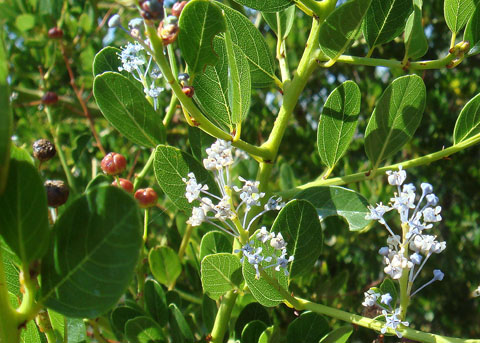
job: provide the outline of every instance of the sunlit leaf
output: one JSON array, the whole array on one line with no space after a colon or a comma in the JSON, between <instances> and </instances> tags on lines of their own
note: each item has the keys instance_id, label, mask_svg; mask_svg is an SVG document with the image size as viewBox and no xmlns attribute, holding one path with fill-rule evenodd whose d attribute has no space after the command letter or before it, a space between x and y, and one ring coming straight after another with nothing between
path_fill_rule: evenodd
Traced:
<instances>
[{"instance_id":1,"label":"sunlit leaf","mask_svg":"<svg viewBox=\"0 0 480 343\"><path fill-rule=\"evenodd\" d=\"M480 132L480 94L478 94L468 102L463 108L456 122L453 135L454 137L454 144L457 144L470 138L474 136Z\"/></svg>"},{"instance_id":2,"label":"sunlit leaf","mask_svg":"<svg viewBox=\"0 0 480 343\"><path fill-rule=\"evenodd\" d=\"M346 343L353 332L353 327L350 325L346 325L333 330L323 337L319 342L320 343Z\"/></svg>"},{"instance_id":3,"label":"sunlit leaf","mask_svg":"<svg viewBox=\"0 0 480 343\"><path fill-rule=\"evenodd\" d=\"M241 269L242 265L238 257L228 253L219 253L215 254L209 255L202 259L201 266L201 279L204 292L214 300L218 300L223 295L229 291L238 288L243 281Z\"/></svg>"},{"instance_id":4,"label":"sunlit leaf","mask_svg":"<svg viewBox=\"0 0 480 343\"><path fill-rule=\"evenodd\" d=\"M447 25L452 32L456 34L464 27L475 9L476 5L476 0L444 0L444 14Z\"/></svg>"},{"instance_id":5,"label":"sunlit leaf","mask_svg":"<svg viewBox=\"0 0 480 343\"><path fill-rule=\"evenodd\" d=\"M259 11L268 12L276 12L286 8L292 5L292 0L267 0L269 1L263 0L237 0L237 2L245 6L255 9Z\"/></svg>"},{"instance_id":6,"label":"sunlit leaf","mask_svg":"<svg viewBox=\"0 0 480 343\"><path fill-rule=\"evenodd\" d=\"M422 23L422 8L423 0L414 0L414 10L410 15L407 21L405 29L405 47L407 52L407 56L412 59L417 59L425 55L428 49L428 42L424 30Z\"/></svg>"},{"instance_id":7,"label":"sunlit leaf","mask_svg":"<svg viewBox=\"0 0 480 343\"><path fill-rule=\"evenodd\" d=\"M267 23L274 32L276 33L277 37L282 37L284 40L288 35L293 25L295 17L295 10L296 6L291 6L286 9L279 12L262 12L262 15Z\"/></svg>"}]
</instances>

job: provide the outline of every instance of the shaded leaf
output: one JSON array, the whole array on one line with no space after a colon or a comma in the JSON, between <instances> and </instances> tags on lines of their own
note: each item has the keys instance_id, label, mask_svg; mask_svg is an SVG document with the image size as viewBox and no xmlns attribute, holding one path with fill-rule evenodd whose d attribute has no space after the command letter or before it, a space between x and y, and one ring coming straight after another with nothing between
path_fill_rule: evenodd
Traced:
<instances>
[{"instance_id":1,"label":"shaded leaf","mask_svg":"<svg viewBox=\"0 0 480 343\"><path fill-rule=\"evenodd\" d=\"M200 129L196 127L192 126L188 126L188 136L193 157L194 156L201 163L207 156L206 149L209 148L215 141L217 139L209 135ZM195 83L200 76L201 78L203 74L194 79ZM198 91L196 87L195 95ZM207 67L207 73L209 68Z\"/></svg>"},{"instance_id":2,"label":"shaded leaf","mask_svg":"<svg viewBox=\"0 0 480 343\"><path fill-rule=\"evenodd\" d=\"M270 231L276 233L281 232L283 237L287 243L287 251L289 256L294 256L294 260L289 265L290 277L294 277L299 276L311 271L322 250L323 244L323 235L319 219L315 208L312 204L305 200L292 200L279 212Z\"/></svg>"},{"instance_id":3,"label":"shaded leaf","mask_svg":"<svg viewBox=\"0 0 480 343\"><path fill-rule=\"evenodd\" d=\"M318 343L321 338L328 332L329 328L327 320L322 316L314 312L304 312L289 325L287 331L287 343L294 343L298 342L298 338L301 337L303 343Z\"/></svg>"},{"instance_id":4,"label":"shaded leaf","mask_svg":"<svg viewBox=\"0 0 480 343\"><path fill-rule=\"evenodd\" d=\"M217 33L225 31L226 25L221 9L215 3L205 0L195 0L188 3L183 9L179 19L179 30L178 42L182 55L189 67L189 72L195 74L203 71L206 65L214 65L218 58L213 49L212 44L213 39Z\"/></svg>"},{"instance_id":5,"label":"shaded leaf","mask_svg":"<svg viewBox=\"0 0 480 343\"><path fill-rule=\"evenodd\" d=\"M413 59L417 59L425 55L428 49L428 42L424 30L422 23L422 8L423 0L414 0L414 8L407 21L405 29L405 44L406 54L409 58Z\"/></svg>"},{"instance_id":6,"label":"shaded leaf","mask_svg":"<svg viewBox=\"0 0 480 343\"><path fill-rule=\"evenodd\" d=\"M470 48L469 55L479 54L480 50L480 6L476 6L472 16L468 22L466 26L463 40L470 42Z\"/></svg>"},{"instance_id":7,"label":"shaded leaf","mask_svg":"<svg viewBox=\"0 0 480 343\"><path fill-rule=\"evenodd\" d=\"M422 78L416 75L407 75L396 79L388 86L381 96L368 123L365 134L365 149L368 157L375 169L385 158L392 155L401 149L405 143L409 141L420 124L425 106L426 90Z\"/></svg>"},{"instance_id":8,"label":"shaded leaf","mask_svg":"<svg viewBox=\"0 0 480 343\"><path fill-rule=\"evenodd\" d=\"M155 319L161 326L165 326L168 322L168 311L165 293L161 285L155 280L150 279L145 282L144 296L145 298L145 306L147 311L153 319Z\"/></svg>"},{"instance_id":9,"label":"shaded leaf","mask_svg":"<svg viewBox=\"0 0 480 343\"><path fill-rule=\"evenodd\" d=\"M7 58L2 35L0 35L0 108L2 109L0 112L0 193L1 195L6 185L10 158L10 145L11 147L10 139L13 127L13 121L9 98L10 94L9 87L7 82L8 72L8 67Z\"/></svg>"},{"instance_id":10,"label":"shaded leaf","mask_svg":"<svg viewBox=\"0 0 480 343\"><path fill-rule=\"evenodd\" d=\"M244 343L258 343L258 341L262 333L267 329L267 325L262 321L258 320L253 320L246 325L242 332L241 338L241 342Z\"/></svg>"},{"instance_id":11,"label":"shaded leaf","mask_svg":"<svg viewBox=\"0 0 480 343\"><path fill-rule=\"evenodd\" d=\"M144 94L127 78L119 73L111 72L106 72L95 77L93 92L100 110L108 121L122 134L134 143L147 147L154 147L164 141L166 136L165 129L160 118L151 105L146 99Z\"/></svg>"},{"instance_id":12,"label":"shaded leaf","mask_svg":"<svg viewBox=\"0 0 480 343\"><path fill-rule=\"evenodd\" d=\"M218 300L224 294L233 289L238 289L243 280L241 271L242 265L237 256L227 253L216 253L218 254L207 255L201 262L201 279L204 292L214 300Z\"/></svg>"},{"instance_id":13,"label":"shaded leaf","mask_svg":"<svg viewBox=\"0 0 480 343\"><path fill-rule=\"evenodd\" d=\"M140 308L128 306L119 306L112 311L110 316L110 320L112 327L119 335L118 339L123 339L125 332L125 326L128 321L137 317L145 316L145 314Z\"/></svg>"},{"instance_id":14,"label":"shaded leaf","mask_svg":"<svg viewBox=\"0 0 480 343\"><path fill-rule=\"evenodd\" d=\"M259 11L268 12L276 12L286 8L292 5L292 0L267 0L269 1L261 0L237 0L236 2L245 6L255 9Z\"/></svg>"},{"instance_id":15,"label":"shaded leaf","mask_svg":"<svg viewBox=\"0 0 480 343\"><path fill-rule=\"evenodd\" d=\"M361 195L352 190L346 188L335 186L328 187L313 187L305 190L297 194L295 198L309 200L315 207L320 218L322 220L330 216L342 216L347 222L351 231L359 230L368 225L370 221L365 219L366 214L370 213L367 207L369 202Z\"/></svg>"},{"instance_id":16,"label":"shaded leaf","mask_svg":"<svg viewBox=\"0 0 480 343\"><path fill-rule=\"evenodd\" d=\"M346 325L333 330L326 335L321 339L319 343L346 343L353 332L353 327L350 325Z\"/></svg>"},{"instance_id":17,"label":"shaded leaf","mask_svg":"<svg viewBox=\"0 0 480 343\"><path fill-rule=\"evenodd\" d=\"M154 321L150 318L145 316L135 318L128 321L125 326L125 334L130 343L156 343L167 342L167 340L164 336L161 327Z\"/></svg>"},{"instance_id":18,"label":"shaded leaf","mask_svg":"<svg viewBox=\"0 0 480 343\"><path fill-rule=\"evenodd\" d=\"M156 280L162 284L166 285L168 287L173 284L180 274L182 269L180 260L176 252L169 247L165 246L160 246L151 250L148 257L150 268L152 273Z\"/></svg>"},{"instance_id":19,"label":"shaded leaf","mask_svg":"<svg viewBox=\"0 0 480 343\"><path fill-rule=\"evenodd\" d=\"M456 122L453 135L454 137L454 144L457 144L470 138L474 136L480 132L480 94L478 94L470 100L462 109L458 118Z\"/></svg>"},{"instance_id":20,"label":"shaded leaf","mask_svg":"<svg viewBox=\"0 0 480 343\"><path fill-rule=\"evenodd\" d=\"M10 158L15 160L28 162L30 164L34 165L34 160L32 156L23 148L18 147L14 144L12 142L11 147L10 154Z\"/></svg>"},{"instance_id":21,"label":"shaded leaf","mask_svg":"<svg viewBox=\"0 0 480 343\"><path fill-rule=\"evenodd\" d=\"M2 211L0 218L0 233L11 250L18 256L22 263L26 266L35 259L39 259L46 253L50 239L50 230L47 216L48 212L46 192L41 178L38 172L34 166L28 162L15 160L11 159L9 168L8 181L4 192L0 197L0 207Z\"/></svg>"},{"instance_id":22,"label":"shaded leaf","mask_svg":"<svg viewBox=\"0 0 480 343\"><path fill-rule=\"evenodd\" d=\"M295 18L295 10L296 6L293 5L284 10L277 12L262 12L263 17L269 26L275 33L279 37L285 39L288 35L293 25L293 22Z\"/></svg>"},{"instance_id":23,"label":"shaded leaf","mask_svg":"<svg viewBox=\"0 0 480 343\"><path fill-rule=\"evenodd\" d=\"M452 32L456 34L464 27L475 9L476 4L476 0L444 0L444 14L447 25Z\"/></svg>"},{"instance_id":24,"label":"shaded leaf","mask_svg":"<svg viewBox=\"0 0 480 343\"><path fill-rule=\"evenodd\" d=\"M217 305L216 301L212 300L211 298L204 294L202 298L202 317L203 323L206 327L207 331L210 332L213 328L217 312Z\"/></svg>"},{"instance_id":25,"label":"shaded leaf","mask_svg":"<svg viewBox=\"0 0 480 343\"><path fill-rule=\"evenodd\" d=\"M175 304L169 304L170 316L170 324L172 341L176 343L184 343L182 342L192 343L194 342L194 338L190 328L184 317L182 313L179 309Z\"/></svg>"},{"instance_id":26,"label":"shaded leaf","mask_svg":"<svg viewBox=\"0 0 480 343\"><path fill-rule=\"evenodd\" d=\"M233 241L229 236L218 231L210 231L203 236L201 242L200 246L199 259L202 260L205 256L213 254L222 253L231 253L232 249Z\"/></svg>"},{"instance_id":27,"label":"shaded leaf","mask_svg":"<svg viewBox=\"0 0 480 343\"><path fill-rule=\"evenodd\" d=\"M384 279L384 280L380 286L380 290L381 290L383 295L389 293L392 298L390 305L391 305L393 309L396 305L398 297L398 292L395 284L393 280L389 279Z\"/></svg>"},{"instance_id":28,"label":"shaded leaf","mask_svg":"<svg viewBox=\"0 0 480 343\"><path fill-rule=\"evenodd\" d=\"M323 163L330 168L334 167L346 151L354 135L358 120L358 116L360 111L360 104L361 96L359 87L352 81L346 81L336 88L329 96L321 113L317 133L317 138L318 150Z\"/></svg>"},{"instance_id":29,"label":"shaded leaf","mask_svg":"<svg viewBox=\"0 0 480 343\"><path fill-rule=\"evenodd\" d=\"M321 26L319 36L319 41L321 49L326 56L335 61L345 50L349 48L357 36L361 26L363 18L372 0L351 0L338 7L326 18L325 23Z\"/></svg>"},{"instance_id":30,"label":"shaded leaf","mask_svg":"<svg viewBox=\"0 0 480 343\"><path fill-rule=\"evenodd\" d=\"M236 321L235 326L235 337L240 338L242 332L247 324L253 320L257 320L261 321L267 325L271 325L271 321L268 313L266 309L258 303L254 302L245 306L240 313Z\"/></svg>"},{"instance_id":31,"label":"shaded leaf","mask_svg":"<svg viewBox=\"0 0 480 343\"><path fill-rule=\"evenodd\" d=\"M372 0L371 4L366 14L363 29L363 33L370 48L379 45L384 44L389 42L401 34L405 27L406 22L413 9L412 1L398 0Z\"/></svg>"},{"instance_id":32,"label":"shaded leaf","mask_svg":"<svg viewBox=\"0 0 480 343\"><path fill-rule=\"evenodd\" d=\"M41 278L42 282L40 301L53 310L70 317L94 318L104 313L116 303L128 286L137 262L142 242L143 227L138 206L133 198L121 189L110 186L99 186L75 200L64 212L55 224L52 244L49 252L42 261Z\"/></svg>"}]
</instances>

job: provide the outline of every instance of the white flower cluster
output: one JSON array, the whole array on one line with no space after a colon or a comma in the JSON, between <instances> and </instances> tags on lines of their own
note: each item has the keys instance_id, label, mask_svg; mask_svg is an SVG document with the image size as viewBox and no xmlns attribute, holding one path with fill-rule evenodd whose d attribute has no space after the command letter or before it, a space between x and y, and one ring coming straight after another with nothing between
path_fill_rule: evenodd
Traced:
<instances>
[{"instance_id":1,"label":"white flower cluster","mask_svg":"<svg viewBox=\"0 0 480 343\"><path fill-rule=\"evenodd\" d=\"M441 208L438 204L438 197L434 194L432 185L425 183L421 184L421 194L417 198L416 187L412 184L404 184L407 176L406 171L400 166L398 171L387 171L389 185L397 186L397 190L387 206L379 202L376 207L369 207L370 212L365 219L376 220L384 226L389 233L386 246L379 248L379 254L383 256L384 270L392 279L397 280L408 275L407 294L411 297L428 285L437 280L441 281L445 275L439 270L433 270L434 277L415 291L411 293L413 283L432 254L440 254L446 247L446 243L438 241L436 236L424 233L433 228L433 223L442 221ZM382 307L376 299L381 295L369 290L365 295L364 306L379 306L383 308L386 324L382 333L389 327L394 329L399 337L402 337L396 329L400 323L408 327L408 322L404 322L399 319L400 308L395 309L396 303L389 309ZM395 209L399 214L402 228L402 235L396 235L385 220L383 215Z\"/></svg>"},{"instance_id":2,"label":"white flower cluster","mask_svg":"<svg viewBox=\"0 0 480 343\"><path fill-rule=\"evenodd\" d=\"M280 210L284 205L279 198L273 197L269 199L260 213L253 217L246 226L248 212L255 206L261 206L261 200L266 194L259 191L260 183L257 181L252 181L239 177L239 181L243 183L243 187L232 186L232 181L230 175L230 169L234 162L231 142L218 139L210 147L206 149L207 157L203 161L204 167L208 170L213 172L214 178L220 189L221 196L210 193L208 186L197 182L196 176L192 173L188 173L188 179L184 178L183 180L186 184L186 191L185 196L190 203L197 201L201 204L193 209L192 214L187 223L193 226L199 226L202 222L207 222L219 228L223 231L235 237L239 237L239 233L233 221L238 218L240 209L244 205L244 214L242 226L247 232L255 220L268 211L275 210ZM236 207L234 207L234 201L231 196L233 192L238 193L240 201ZM218 220L222 223L222 227L213 221Z\"/></svg>"},{"instance_id":3,"label":"white flower cluster","mask_svg":"<svg viewBox=\"0 0 480 343\"><path fill-rule=\"evenodd\" d=\"M274 254L271 256L266 256L262 255L263 249L262 247L253 247L254 240L247 243L240 249L234 252L242 252L243 256L240 261L243 263L245 259L255 268L256 274L256 279L260 278L260 267L264 270L272 267L277 271L283 270L285 275L289 275L288 268L288 263L292 262L295 256L288 256L286 247L287 245L281 233L276 234L273 232L268 232L266 227L262 227L260 231L256 235L256 240L266 245L270 240L270 246L274 248ZM275 260L275 262L266 266L260 266L263 261L268 263L273 260Z\"/></svg>"}]
</instances>

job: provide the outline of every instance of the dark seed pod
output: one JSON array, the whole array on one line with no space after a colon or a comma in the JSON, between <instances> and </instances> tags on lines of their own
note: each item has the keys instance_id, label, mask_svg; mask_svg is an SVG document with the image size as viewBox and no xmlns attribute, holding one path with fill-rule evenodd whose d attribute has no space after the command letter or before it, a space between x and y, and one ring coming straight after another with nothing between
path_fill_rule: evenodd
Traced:
<instances>
[{"instance_id":1,"label":"dark seed pod","mask_svg":"<svg viewBox=\"0 0 480 343\"><path fill-rule=\"evenodd\" d=\"M48 91L50 92L47 92L43 95L41 100L42 104L47 105L51 105L56 103L57 101L58 103L58 95L54 92Z\"/></svg>"},{"instance_id":2,"label":"dark seed pod","mask_svg":"<svg viewBox=\"0 0 480 343\"><path fill-rule=\"evenodd\" d=\"M59 39L63 37L63 32L60 28L56 27L53 27L49 29L48 33L48 37L52 39Z\"/></svg>"},{"instance_id":3,"label":"dark seed pod","mask_svg":"<svg viewBox=\"0 0 480 343\"><path fill-rule=\"evenodd\" d=\"M124 171L126 168L126 160L124 156L120 154L114 152L110 152L102 159L101 164L101 168L105 174L110 175L117 175Z\"/></svg>"},{"instance_id":4,"label":"dark seed pod","mask_svg":"<svg viewBox=\"0 0 480 343\"><path fill-rule=\"evenodd\" d=\"M191 86L184 86L182 89L182 91L187 97L192 98L194 94L194 88Z\"/></svg>"},{"instance_id":5,"label":"dark seed pod","mask_svg":"<svg viewBox=\"0 0 480 343\"><path fill-rule=\"evenodd\" d=\"M172 14L173 16L180 17L180 15L183 9L187 3L187 1L183 1L179 2L176 2L172 7Z\"/></svg>"},{"instance_id":6,"label":"dark seed pod","mask_svg":"<svg viewBox=\"0 0 480 343\"><path fill-rule=\"evenodd\" d=\"M69 192L68 186L64 182L60 180L47 180L44 184L46 189L47 195L48 206L53 207L58 207L64 204L68 200Z\"/></svg>"},{"instance_id":7,"label":"dark seed pod","mask_svg":"<svg viewBox=\"0 0 480 343\"><path fill-rule=\"evenodd\" d=\"M141 10L141 14L144 19L151 20L162 19L163 17L164 12L163 7L163 0L143 0L139 2L139 3Z\"/></svg>"},{"instance_id":8,"label":"dark seed pod","mask_svg":"<svg viewBox=\"0 0 480 343\"><path fill-rule=\"evenodd\" d=\"M138 189L135 193L134 197L138 201L141 208L147 208L155 206L158 199L158 196L154 189L150 188L145 188L147 189Z\"/></svg>"},{"instance_id":9,"label":"dark seed pod","mask_svg":"<svg viewBox=\"0 0 480 343\"><path fill-rule=\"evenodd\" d=\"M42 162L50 160L51 158L55 156L56 152L56 150L54 144L48 140L44 139L39 139L33 143L33 154L35 158Z\"/></svg>"},{"instance_id":10,"label":"dark seed pod","mask_svg":"<svg viewBox=\"0 0 480 343\"><path fill-rule=\"evenodd\" d=\"M133 193L134 188L132 182L126 179L120 178L119 179L120 187L122 188L129 193ZM116 180L111 184L114 186L118 186L117 184L117 180Z\"/></svg>"}]
</instances>

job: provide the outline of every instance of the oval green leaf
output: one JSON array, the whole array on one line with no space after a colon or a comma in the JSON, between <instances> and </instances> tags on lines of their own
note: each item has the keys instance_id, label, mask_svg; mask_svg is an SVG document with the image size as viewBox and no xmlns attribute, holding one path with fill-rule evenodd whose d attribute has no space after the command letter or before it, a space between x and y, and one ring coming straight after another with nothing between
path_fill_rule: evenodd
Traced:
<instances>
[{"instance_id":1,"label":"oval green leaf","mask_svg":"<svg viewBox=\"0 0 480 343\"><path fill-rule=\"evenodd\" d=\"M366 14L363 29L363 33L370 48L379 45L387 43L394 39L402 33L405 27L406 22L413 9L412 1L398 0L372 0L371 4Z\"/></svg>"},{"instance_id":2,"label":"oval green leaf","mask_svg":"<svg viewBox=\"0 0 480 343\"><path fill-rule=\"evenodd\" d=\"M470 42L470 48L469 55L474 55L480 53L480 6L477 6L472 16L468 22L465 31L463 40Z\"/></svg>"},{"instance_id":3,"label":"oval green leaf","mask_svg":"<svg viewBox=\"0 0 480 343\"><path fill-rule=\"evenodd\" d=\"M230 253L232 250L232 246L233 242L230 236L218 231L210 231L203 236L201 241L200 248L199 259L202 260L205 256L220 253Z\"/></svg>"},{"instance_id":4,"label":"oval green leaf","mask_svg":"<svg viewBox=\"0 0 480 343\"><path fill-rule=\"evenodd\" d=\"M241 337L241 342L244 343L258 343L258 341L262 333L267 329L267 325L262 321L258 320L253 320L247 324L242 332Z\"/></svg>"},{"instance_id":5,"label":"oval green leaf","mask_svg":"<svg viewBox=\"0 0 480 343\"><path fill-rule=\"evenodd\" d=\"M305 200L292 200L279 212L271 229L271 231L276 233L281 232L283 237L287 243L287 251L289 256L294 256L294 260L290 263L289 267L290 277L300 276L310 272L321 253L323 245L323 235L319 219L315 207L309 202Z\"/></svg>"},{"instance_id":6,"label":"oval green leaf","mask_svg":"<svg viewBox=\"0 0 480 343\"><path fill-rule=\"evenodd\" d=\"M444 14L447 25L452 32L456 34L464 27L475 9L476 5L476 0L444 0Z\"/></svg>"},{"instance_id":7,"label":"oval green leaf","mask_svg":"<svg viewBox=\"0 0 480 343\"><path fill-rule=\"evenodd\" d=\"M165 293L161 285L155 280L150 279L145 282L144 296L145 298L145 306L147 311L153 319L162 326L166 325L168 321L168 311Z\"/></svg>"},{"instance_id":8,"label":"oval green leaf","mask_svg":"<svg viewBox=\"0 0 480 343\"><path fill-rule=\"evenodd\" d=\"M127 306L119 306L114 309L111 313L110 318L110 322L113 330L120 340L124 338L125 332L125 326L128 321L134 318L144 316L146 315L140 308Z\"/></svg>"},{"instance_id":9,"label":"oval green leaf","mask_svg":"<svg viewBox=\"0 0 480 343\"><path fill-rule=\"evenodd\" d=\"M291 6L284 10L274 13L261 12L263 17L269 26L275 33L277 37L281 37L282 39L286 39L292 27L295 16L295 10L296 6Z\"/></svg>"},{"instance_id":10,"label":"oval green leaf","mask_svg":"<svg viewBox=\"0 0 480 343\"><path fill-rule=\"evenodd\" d=\"M357 36L361 26L363 18L369 7L371 0L351 0L338 7L326 18L325 23L321 26L319 36L319 43L324 54L334 61L347 49L349 48Z\"/></svg>"},{"instance_id":11,"label":"oval green leaf","mask_svg":"<svg viewBox=\"0 0 480 343\"><path fill-rule=\"evenodd\" d=\"M162 343L167 341L163 334L161 327L154 321L148 317L144 316L132 319L126 322L125 327L125 334L130 343Z\"/></svg>"},{"instance_id":12,"label":"oval green leaf","mask_svg":"<svg viewBox=\"0 0 480 343\"><path fill-rule=\"evenodd\" d=\"M339 216L344 218L347 222L351 231L356 231L361 229L368 225L371 222L364 217L370 212L367 207L369 202L361 195L352 190L346 188L335 186L331 186L329 187L313 187L305 190L297 194L294 198L303 199L310 201L316 209L321 220L330 216Z\"/></svg>"},{"instance_id":13,"label":"oval green leaf","mask_svg":"<svg viewBox=\"0 0 480 343\"><path fill-rule=\"evenodd\" d=\"M217 254L209 255L202 259L201 264L201 278L203 290L208 296L214 300L218 300L224 294L233 289L238 289L243 280L241 271L242 265L238 257L228 253L219 253Z\"/></svg>"},{"instance_id":14,"label":"oval green leaf","mask_svg":"<svg viewBox=\"0 0 480 343\"><path fill-rule=\"evenodd\" d=\"M365 149L368 157L374 167L378 167L379 163L385 159L398 151L409 141L420 124L425 106L426 91L423 79L416 75L407 75L396 79L391 83L383 93L380 98L368 123L365 134Z\"/></svg>"},{"instance_id":15,"label":"oval green leaf","mask_svg":"<svg viewBox=\"0 0 480 343\"><path fill-rule=\"evenodd\" d=\"M318 150L323 163L327 165L329 168L333 168L347 150L356 129L360 107L361 96L359 87L352 81L346 81L335 89L328 97L320 117L317 133L317 138Z\"/></svg>"},{"instance_id":16,"label":"oval green leaf","mask_svg":"<svg viewBox=\"0 0 480 343\"><path fill-rule=\"evenodd\" d=\"M100 50L95 56L93 64L93 71L94 77L108 71L114 72L118 72L119 68L122 64L119 58L119 54L121 53L121 50L117 48L108 46Z\"/></svg>"},{"instance_id":17,"label":"oval green leaf","mask_svg":"<svg viewBox=\"0 0 480 343\"><path fill-rule=\"evenodd\" d=\"M220 32L226 31L226 24L221 9L215 3L205 0L195 0L189 2L184 8L179 19L179 32L178 41L182 56L188 65L190 73L195 74L203 71L206 65L214 65L218 58L213 49L212 43L215 36Z\"/></svg>"},{"instance_id":18,"label":"oval green leaf","mask_svg":"<svg viewBox=\"0 0 480 343\"><path fill-rule=\"evenodd\" d=\"M318 343L321 338L328 332L329 328L327 320L322 316L314 312L304 312L289 325L287 331L287 343L297 343L300 336L302 343Z\"/></svg>"},{"instance_id":19,"label":"oval green leaf","mask_svg":"<svg viewBox=\"0 0 480 343\"><path fill-rule=\"evenodd\" d=\"M422 23L422 8L423 0L414 0L414 10L410 15L407 21L405 29L405 46L406 54L409 58L413 59L417 59L425 55L428 49L428 42L424 30Z\"/></svg>"},{"instance_id":20,"label":"oval green leaf","mask_svg":"<svg viewBox=\"0 0 480 343\"><path fill-rule=\"evenodd\" d=\"M213 179L212 175L207 171L203 167L197 160L190 155L174 147L161 145L156 148L154 160L154 170L157 181L163 191L178 208L189 213L192 209L195 203L189 203L185 197L185 189L186 185L181 178L187 178L188 173L193 172L195 175L198 183L209 185L209 193L218 194L217 186Z\"/></svg>"},{"instance_id":21,"label":"oval green leaf","mask_svg":"<svg viewBox=\"0 0 480 343\"><path fill-rule=\"evenodd\" d=\"M129 284L137 262L142 242L143 227L139 207L131 196L117 187L107 186L99 186L72 202L55 224L53 235L53 242L47 255L42 261L41 278L41 294L39 302L68 317L94 318L104 313L114 305L125 291Z\"/></svg>"},{"instance_id":22,"label":"oval green leaf","mask_svg":"<svg viewBox=\"0 0 480 343\"><path fill-rule=\"evenodd\" d=\"M50 231L48 217L47 197L43 182L36 168L30 163L23 161L19 161L12 159L10 162L7 184L4 193L0 195L0 207L2 211L0 218L0 233L3 237L5 242L18 257L23 265L26 266L35 259L40 259L47 251L50 240Z\"/></svg>"},{"instance_id":23,"label":"oval green leaf","mask_svg":"<svg viewBox=\"0 0 480 343\"><path fill-rule=\"evenodd\" d=\"M284 9L292 5L294 3L290 0L267 0L269 1L263 0L235 0L240 4L255 9L259 11L268 12L276 12Z\"/></svg>"},{"instance_id":24,"label":"oval green leaf","mask_svg":"<svg viewBox=\"0 0 480 343\"><path fill-rule=\"evenodd\" d=\"M254 320L258 320L261 321L267 325L271 325L271 322L268 311L263 306L256 302L252 302L244 307L240 313L235 323L235 337L240 338L245 326L250 322Z\"/></svg>"},{"instance_id":25,"label":"oval green leaf","mask_svg":"<svg viewBox=\"0 0 480 343\"><path fill-rule=\"evenodd\" d=\"M194 337L190 328L182 313L176 305L172 303L169 305L170 315L170 333L172 338L172 342L179 343L194 343Z\"/></svg>"},{"instance_id":26,"label":"oval green leaf","mask_svg":"<svg viewBox=\"0 0 480 343\"><path fill-rule=\"evenodd\" d=\"M346 343L353 332L353 327L350 325L346 325L333 330L326 335L321 339L319 343Z\"/></svg>"},{"instance_id":27,"label":"oval green leaf","mask_svg":"<svg viewBox=\"0 0 480 343\"><path fill-rule=\"evenodd\" d=\"M453 135L454 137L454 144L457 144L470 138L480 133L480 94L478 94L468 102L463 108L456 122Z\"/></svg>"},{"instance_id":28,"label":"oval green leaf","mask_svg":"<svg viewBox=\"0 0 480 343\"><path fill-rule=\"evenodd\" d=\"M169 247L165 246L161 246L155 248L151 250L148 256L148 259L151 271L156 280L162 284L166 285L168 287L174 283L181 273L182 269L181 263L179 258L175 251Z\"/></svg>"}]
</instances>

